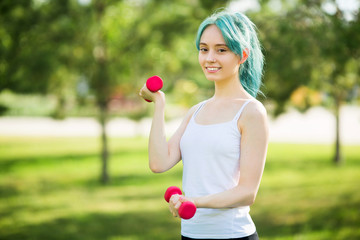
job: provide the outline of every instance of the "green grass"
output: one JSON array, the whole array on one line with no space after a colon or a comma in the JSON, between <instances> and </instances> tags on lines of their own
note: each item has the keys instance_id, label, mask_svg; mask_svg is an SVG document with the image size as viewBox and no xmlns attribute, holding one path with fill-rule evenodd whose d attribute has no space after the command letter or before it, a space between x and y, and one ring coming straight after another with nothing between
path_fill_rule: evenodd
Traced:
<instances>
[{"instance_id":1,"label":"green grass","mask_svg":"<svg viewBox=\"0 0 360 240\"><path fill-rule=\"evenodd\" d=\"M70 239L74 240L81 239L137 240L150 239L179 239L180 224L178 219L172 218L163 199L164 190L170 185L181 185L182 164L164 174L152 174L148 168L147 159L147 140L139 138L133 139L111 139L110 183L104 186L99 183L100 168L99 149L99 140L95 138L8 138L0 137L0 239ZM252 207L251 213L261 239L317 239L360 239L360 193L358 184L360 180L360 146L343 146L345 162L342 166L334 166L331 162L334 147L325 145L270 144L266 166L260 189L255 203Z\"/></svg>"}]
</instances>

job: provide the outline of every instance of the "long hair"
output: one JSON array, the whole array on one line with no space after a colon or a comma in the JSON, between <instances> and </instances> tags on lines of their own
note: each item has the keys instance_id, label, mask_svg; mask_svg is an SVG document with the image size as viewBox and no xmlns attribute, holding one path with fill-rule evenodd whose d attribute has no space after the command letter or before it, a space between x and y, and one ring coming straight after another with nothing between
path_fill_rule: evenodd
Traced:
<instances>
[{"instance_id":1,"label":"long hair","mask_svg":"<svg viewBox=\"0 0 360 240\"><path fill-rule=\"evenodd\" d=\"M257 36L255 24L247 17L243 14L239 13L230 13L223 11L214 14L204 20L200 25L197 33L196 44L197 49L200 50L199 46L200 44L200 39L204 30L210 25L215 25L219 28L226 43L230 50L242 58L244 50L248 52L248 59L240 66L239 73L239 77L242 85L246 91L255 98L260 91L261 81L264 61L264 57L261 50L261 46Z\"/></svg>"}]
</instances>

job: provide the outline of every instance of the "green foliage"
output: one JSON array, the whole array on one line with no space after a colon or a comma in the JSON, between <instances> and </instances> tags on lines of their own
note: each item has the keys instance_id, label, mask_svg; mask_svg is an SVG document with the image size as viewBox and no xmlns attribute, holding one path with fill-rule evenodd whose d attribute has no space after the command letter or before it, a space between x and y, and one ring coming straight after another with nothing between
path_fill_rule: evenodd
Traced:
<instances>
[{"instance_id":1,"label":"green foliage","mask_svg":"<svg viewBox=\"0 0 360 240\"><path fill-rule=\"evenodd\" d=\"M78 0L55 1L18 1L4 0L0 5L0 46L0 92L5 89L18 93L51 93L59 98L56 114L66 113L67 102L77 94L79 103L94 103L88 99L96 98L98 104L105 105L111 100L116 98L121 100L121 107L126 108L127 102L138 105L143 103L136 98L137 90L145 82L146 78L152 75L160 75L166 80L165 89L169 94L176 83L177 79L185 79L199 83L200 74L196 74L197 66L196 50L193 42L197 27L202 19L219 7L225 7L228 1L210 1L206 0L188 1L91 1L87 4L81 4ZM76 86L80 84L85 85L89 90L81 93Z\"/></svg>"},{"instance_id":2,"label":"green foliage","mask_svg":"<svg viewBox=\"0 0 360 240\"><path fill-rule=\"evenodd\" d=\"M36 4L32 1L14 1L6 0L1 2L0 7L0 28L1 40L0 44L1 60L0 77L2 80L0 86L0 91L6 88L16 92L27 93L46 93L49 89L50 78L58 67L71 67L73 50L72 46L76 45L76 34L77 29L76 22L78 15L73 15L71 1L48 1Z\"/></svg>"},{"instance_id":3,"label":"green foliage","mask_svg":"<svg viewBox=\"0 0 360 240\"><path fill-rule=\"evenodd\" d=\"M170 185L181 186L182 164L169 172L162 174L154 174L149 171L147 160L147 140L138 138L130 139L112 139L110 149L112 153L111 181L106 187L96 181L99 169L98 150L99 140L94 138L0 138L0 239L80 239L130 239L134 240L153 239L179 239L180 221L170 216L167 206L163 198L164 190ZM340 167L333 166L328 160L332 153L332 147L327 145L270 144L267 161L264 174L256 201L250 210L261 239L307 239L311 240L340 239L356 239L360 238L359 223L360 194L355 183L360 181L359 146L348 146L344 148L347 164Z\"/></svg>"},{"instance_id":4,"label":"green foliage","mask_svg":"<svg viewBox=\"0 0 360 240\"><path fill-rule=\"evenodd\" d=\"M360 25L359 12L354 9L350 20L344 17L345 10L341 10L338 1L293 1L289 6L286 1L277 1L278 5L273 11L271 6L276 1L262 1L263 5L261 12L254 15L263 42L266 62L265 73L265 92L271 107L268 112L276 116L285 111L287 106L291 104L301 110L305 111L315 105L321 104L333 110L336 118L336 149L334 159L336 163L341 161L339 120L340 106L346 102L354 102L360 99L359 87L360 83L359 73L360 65L360 45L353 42L360 38L359 23ZM333 12L326 9L325 5L331 6L334 10Z\"/></svg>"},{"instance_id":5,"label":"green foliage","mask_svg":"<svg viewBox=\"0 0 360 240\"><path fill-rule=\"evenodd\" d=\"M0 104L0 116L4 115L7 111L8 109L8 107L4 105Z\"/></svg>"},{"instance_id":6,"label":"green foliage","mask_svg":"<svg viewBox=\"0 0 360 240\"><path fill-rule=\"evenodd\" d=\"M283 112L292 94L299 88L307 87L311 90L315 90L328 97L323 97L322 104L332 107L336 101L343 102L358 99L360 95L358 89L360 82L359 74L360 46L353 41L358 41L360 37L359 24L359 11L353 10L353 20L348 20L344 17L345 11L340 9L335 1L296 1L286 7L286 1L281 1L282 9L278 11L273 11L265 0L261 13L254 14L264 48L266 62L265 75L265 91L268 97L276 106L275 116ZM307 109L312 106L311 102L307 102L307 95L302 95L303 101L300 105L293 103L302 110ZM329 4L337 10L333 13L325 11L324 4Z\"/></svg>"},{"instance_id":7,"label":"green foliage","mask_svg":"<svg viewBox=\"0 0 360 240\"><path fill-rule=\"evenodd\" d=\"M197 87L197 94L191 94L180 101L189 106L198 101L197 96L202 99L211 95L212 85L205 80L197 62L197 54L194 44L194 39L199 23L216 9L227 7L228 1L199 0L195 1L91 1L87 4L80 4L78 0L55 1L18 1L4 0L0 4L0 92L5 89L21 93L52 93L59 98L57 112L68 113L65 107L70 99L78 98L80 104L93 104L94 97L104 105L115 99L119 99L118 113L129 112L133 115L139 115L126 106L143 104L137 97L137 91L150 75L161 75L165 80L164 90L170 95L185 91L183 82L193 82ZM353 13L353 20L348 20L344 17L345 13L339 8L333 13L325 12L324 5L338 6L335 1L302 1L260 1L261 7L259 11L248 13L258 27L266 58L264 91L267 95L267 100L276 106L275 115L284 111L291 95L298 87L306 86L313 90L320 91L330 97L322 99L325 104L331 105L335 97L340 98L344 101L356 101L359 97L359 34L360 24L358 11ZM87 85L88 91L80 92L76 86L80 84ZM303 96L305 108L310 107ZM99 56L104 60L99 65ZM137 107L139 112L143 112L142 107ZM179 99L178 95L172 99Z\"/></svg>"},{"instance_id":8,"label":"green foliage","mask_svg":"<svg viewBox=\"0 0 360 240\"><path fill-rule=\"evenodd\" d=\"M6 90L0 94L0 103L6 110L6 115L9 116L47 116L51 114L54 110L56 106L56 98L49 96L44 97L34 94L15 94L10 91Z\"/></svg>"}]
</instances>

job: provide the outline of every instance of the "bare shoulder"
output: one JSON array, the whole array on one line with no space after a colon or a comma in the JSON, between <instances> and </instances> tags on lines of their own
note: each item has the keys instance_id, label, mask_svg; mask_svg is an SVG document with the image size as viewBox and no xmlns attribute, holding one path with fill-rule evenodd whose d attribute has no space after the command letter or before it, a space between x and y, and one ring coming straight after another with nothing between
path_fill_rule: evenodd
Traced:
<instances>
[{"instance_id":1,"label":"bare shoulder","mask_svg":"<svg viewBox=\"0 0 360 240\"><path fill-rule=\"evenodd\" d=\"M201 102L191 107L186 114L184 118L183 123L187 125L187 124L195 112L201 105L204 102Z\"/></svg>"},{"instance_id":2,"label":"bare shoulder","mask_svg":"<svg viewBox=\"0 0 360 240\"><path fill-rule=\"evenodd\" d=\"M201 102L199 103L195 105L194 105L189 109L188 114L192 115L201 105L203 102Z\"/></svg>"},{"instance_id":3,"label":"bare shoulder","mask_svg":"<svg viewBox=\"0 0 360 240\"><path fill-rule=\"evenodd\" d=\"M255 117L267 117L267 113L266 109L263 104L259 101L255 99L250 102L249 102L248 106L245 107L244 112L244 116Z\"/></svg>"},{"instance_id":4,"label":"bare shoulder","mask_svg":"<svg viewBox=\"0 0 360 240\"><path fill-rule=\"evenodd\" d=\"M267 125L267 113L266 109L263 104L259 101L255 99L248 103L247 105L244 109L239 120L239 126L242 130L245 126L252 126Z\"/></svg>"},{"instance_id":5,"label":"bare shoulder","mask_svg":"<svg viewBox=\"0 0 360 240\"><path fill-rule=\"evenodd\" d=\"M187 112L180 125L177 130L174 134L169 141L169 144L172 145L178 146L178 145L183 134L191 118L195 112L198 107L199 107L201 103L198 104L193 106L187 111ZM174 143L176 144L173 144Z\"/></svg>"},{"instance_id":6,"label":"bare shoulder","mask_svg":"<svg viewBox=\"0 0 360 240\"><path fill-rule=\"evenodd\" d=\"M197 104L192 106L188 111L186 115L186 117L191 117L195 112L203 103L204 102L201 102Z\"/></svg>"}]
</instances>

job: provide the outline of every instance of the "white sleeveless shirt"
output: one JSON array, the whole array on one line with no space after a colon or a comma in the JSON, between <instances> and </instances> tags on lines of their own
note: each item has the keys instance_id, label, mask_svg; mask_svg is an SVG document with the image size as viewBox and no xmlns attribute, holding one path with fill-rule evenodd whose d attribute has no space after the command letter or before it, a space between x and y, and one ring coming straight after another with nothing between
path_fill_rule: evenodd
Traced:
<instances>
[{"instance_id":1,"label":"white sleeveless shirt","mask_svg":"<svg viewBox=\"0 0 360 240\"><path fill-rule=\"evenodd\" d=\"M244 108L252 100L247 100L240 109L234 118L230 121L222 123L207 125L198 124L195 119L198 113L207 101L202 102L191 118L180 142L180 146L183 164L183 189L186 197L198 197L218 193L235 187L238 183L240 176L240 145L241 135L238 129L238 120ZM194 217L188 220L181 220L181 235L192 238L218 238L220 239L244 237L253 234L256 230L255 226L249 214L250 206L244 207L220 209L198 208Z\"/></svg>"}]
</instances>

